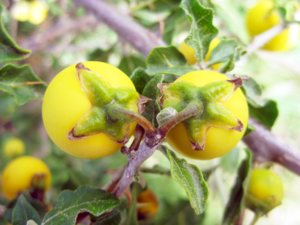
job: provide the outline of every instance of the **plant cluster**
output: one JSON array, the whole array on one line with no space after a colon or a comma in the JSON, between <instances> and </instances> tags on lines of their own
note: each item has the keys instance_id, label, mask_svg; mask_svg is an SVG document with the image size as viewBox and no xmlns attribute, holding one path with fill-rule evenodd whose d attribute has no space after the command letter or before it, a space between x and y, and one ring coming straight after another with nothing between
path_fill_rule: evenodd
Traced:
<instances>
[{"instance_id":1,"label":"plant cluster","mask_svg":"<svg viewBox=\"0 0 300 225\"><path fill-rule=\"evenodd\" d=\"M48 85L35 74L29 65L12 64L7 62L25 60L32 52L18 46L8 33L1 18L5 7L0 3L0 64L0 90L11 95L17 104L23 105L35 99L42 99L42 118L45 129L53 143L52 148L56 149L44 162L37 157L23 155L26 147L20 139L5 137L4 150L6 165L1 173L1 191L7 200L0 203L4 210L0 212L0 224L40 224L44 225L57 224L71 225L80 223L91 224L141 224L149 222L164 224L165 217L155 220L163 203L144 179L146 173L170 176L185 191L188 201L184 213L191 216L183 221L188 224L202 224L209 195L208 178L217 168L213 166L206 171L191 163L190 159L203 160L215 159L231 153L242 139L254 133L256 128L250 123L252 118L270 129L278 116L278 110L275 102L261 98L261 88L253 78L232 74L235 64L252 51L260 48L271 51L287 51L295 46L299 38L299 25L293 16L297 13L297 4L268 0L261 1L246 13L246 25L254 44L245 48L237 39L218 36L218 28L213 24L214 6L211 1L182 0L165 2L155 1L137 3L132 12L138 21L138 12L146 8L154 11L172 7L169 16L165 18L166 28L174 24L174 17L180 21L184 17L189 27L189 33L183 42L177 47L170 44L170 37L167 32L161 34L164 42L170 45L153 47L144 66L133 60L133 67L128 64L122 69L101 61L108 61L91 56L89 61L75 62L57 74ZM222 224L236 224L243 219L243 212L246 207L255 213L252 225L262 216L281 204L284 194L282 181L277 175L263 165L257 166L250 150L245 149L243 158L238 166L236 180L224 211ZM90 173L76 173L68 168L76 166L59 149L77 158L88 159L94 171L99 165L98 160L94 166L93 160L104 158L115 157L119 150L128 159L125 165L118 164L112 169L102 169L113 176L105 185L94 188L81 184L80 177L88 177ZM49 10L44 1L27 1L21 0L10 6L11 16L22 22L27 21L36 25L44 22ZM144 166L157 150L170 162L169 169L160 166L149 168ZM94 7L95 13L107 4L103 1L98 9L92 1L75 0L76 6ZM60 184L58 200L47 198L52 183ZM261 41L260 46L255 46L257 39ZM52 170L52 165L56 165L57 171ZM105 52L96 55L103 57Z\"/></svg>"}]
</instances>

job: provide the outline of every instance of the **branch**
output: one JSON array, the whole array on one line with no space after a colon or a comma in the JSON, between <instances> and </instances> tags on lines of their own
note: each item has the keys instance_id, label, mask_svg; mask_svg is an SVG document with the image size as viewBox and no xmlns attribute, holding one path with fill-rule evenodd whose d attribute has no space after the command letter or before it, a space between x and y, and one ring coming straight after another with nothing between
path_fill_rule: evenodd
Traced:
<instances>
[{"instance_id":1,"label":"branch","mask_svg":"<svg viewBox=\"0 0 300 225\"><path fill-rule=\"evenodd\" d=\"M266 128L255 120L250 117L249 123L255 126L256 130L253 131L242 140L249 146L249 148L252 150L255 161L262 162L270 161L278 163L282 165L288 169L300 175L300 158L296 156L291 152L291 148L284 142L276 137Z\"/></svg>"},{"instance_id":2,"label":"branch","mask_svg":"<svg viewBox=\"0 0 300 225\"><path fill-rule=\"evenodd\" d=\"M101 0L73 0L75 4L85 7L89 11L94 14L97 19L107 24L111 28L116 31L119 35L121 37L132 45L133 47L144 55L144 57L147 57L154 47L166 45L162 41L157 38L149 31L137 23L129 16L125 15L121 12L113 5L105 1Z\"/></svg>"},{"instance_id":3,"label":"branch","mask_svg":"<svg viewBox=\"0 0 300 225\"><path fill-rule=\"evenodd\" d=\"M92 11L96 15L98 19L104 22L117 32L121 36L125 38L130 44L134 46L139 45L135 48L142 53L146 58L151 51L153 47L164 46L163 41L154 37L149 31L142 27L134 21L126 16L122 16L121 13L108 3L102 0L73 0L78 4ZM257 157L261 157L266 161L272 161L277 162L296 173L300 175L300 164L299 166L300 159L294 157L290 152L290 147L284 143L280 143L274 135L259 123L250 118L250 123L252 123L256 126L257 130L250 134L244 140ZM138 39L140 43L135 43ZM255 48L250 48L251 51ZM261 144L263 148L260 147Z\"/></svg>"},{"instance_id":4,"label":"branch","mask_svg":"<svg viewBox=\"0 0 300 225\"><path fill-rule=\"evenodd\" d=\"M247 53L242 57L245 57L261 48L262 47L269 41L276 36L286 28L287 28L287 25L285 24L281 24L274 26L268 30L254 37L252 43L246 47Z\"/></svg>"},{"instance_id":5,"label":"branch","mask_svg":"<svg viewBox=\"0 0 300 225\"><path fill-rule=\"evenodd\" d=\"M73 31L77 31L81 30L90 29L95 26L99 23L98 20L91 15L90 15L77 19L66 17L60 18L58 21L45 31L41 33L36 33L28 38L25 39L19 43L21 47L26 48L24 49L29 49L33 52L41 51L42 50L52 41Z\"/></svg>"}]
</instances>

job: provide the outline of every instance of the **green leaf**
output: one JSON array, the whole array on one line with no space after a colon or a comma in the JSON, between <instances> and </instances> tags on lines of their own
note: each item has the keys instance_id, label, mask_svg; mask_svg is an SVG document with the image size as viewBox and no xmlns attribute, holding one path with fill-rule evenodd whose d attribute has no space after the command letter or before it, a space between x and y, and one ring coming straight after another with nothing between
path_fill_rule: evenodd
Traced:
<instances>
[{"instance_id":1,"label":"green leaf","mask_svg":"<svg viewBox=\"0 0 300 225\"><path fill-rule=\"evenodd\" d=\"M157 75L151 79L145 87L143 91L143 96L144 96L149 98L153 100L147 102L145 105L146 106L145 110L142 115L155 126L157 126L156 116L159 111L158 107L156 103L157 100L161 95L159 88L157 86L158 84L163 82L164 76L165 75Z\"/></svg>"},{"instance_id":2,"label":"green leaf","mask_svg":"<svg viewBox=\"0 0 300 225\"><path fill-rule=\"evenodd\" d=\"M109 55L113 52L113 49L114 45L113 47L106 51L101 50L103 49L98 48L94 50L90 53L89 53L87 57L88 61L96 61L107 62L108 60Z\"/></svg>"},{"instance_id":3,"label":"green leaf","mask_svg":"<svg viewBox=\"0 0 300 225\"><path fill-rule=\"evenodd\" d=\"M209 191L206 183L201 172L195 165L189 164L183 159L178 159L175 153L169 150L163 145L160 149L164 155L169 159L171 166L171 173L173 178L178 184L184 188L189 198L192 207L197 215L203 213L208 197Z\"/></svg>"},{"instance_id":4,"label":"green leaf","mask_svg":"<svg viewBox=\"0 0 300 225\"><path fill-rule=\"evenodd\" d=\"M128 76L130 76L134 71L137 67L145 67L145 62L142 56L139 57L135 56L126 56L124 57L123 57L118 67L121 70Z\"/></svg>"},{"instance_id":5,"label":"green leaf","mask_svg":"<svg viewBox=\"0 0 300 225\"><path fill-rule=\"evenodd\" d=\"M26 65L19 67L9 64L7 64L0 69L0 89L12 95L18 105L22 105L33 99L42 99L45 91L47 87L40 78L38 78L32 70L29 65ZM37 84L30 84L30 82L40 82Z\"/></svg>"},{"instance_id":6,"label":"green leaf","mask_svg":"<svg viewBox=\"0 0 300 225\"><path fill-rule=\"evenodd\" d=\"M99 216L95 222L91 223L91 225L119 225L121 221L121 215L119 211L117 210L113 210L110 212L102 214L104 215Z\"/></svg>"},{"instance_id":7,"label":"green leaf","mask_svg":"<svg viewBox=\"0 0 300 225\"><path fill-rule=\"evenodd\" d=\"M147 65L146 73L147 73L151 76L158 74L167 74L176 75L180 76L192 71L195 71L196 69L190 65L182 54L177 48L173 46L168 46L170 47L159 47L153 48L146 61L146 67Z\"/></svg>"},{"instance_id":8,"label":"green leaf","mask_svg":"<svg viewBox=\"0 0 300 225\"><path fill-rule=\"evenodd\" d=\"M251 133L252 131L256 130L256 127L248 123L247 129L246 130L243 136L244 137L245 137Z\"/></svg>"},{"instance_id":9,"label":"green leaf","mask_svg":"<svg viewBox=\"0 0 300 225\"><path fill-rule=\"evenodd\" d=\"M250 78L246 77L248 78L243 80L243 85L241 88L246 97L248 103L254 107L256 107L256 108L264 106L265 103L262 97L261 98L262 92L261 86L252 78Z\"/></svg>"},{"instance_id":10,"label":"green leaf","mask_svg":"<svg viewBox=\"0 0 300 225\"><path fill-rule=\"evenodd\" d=\"M39 224L41 223L41 220L36 210L28 203L23 195L20 195L18 199L17 203L14 208L12 215L12 224L17 225L22 225L26 224L28 220L33 220Z\"/></svg>"},{"instance_id":11,"label":"green leaf","mask_svg":"<svg viewBox=\"0 0 300 225\"><path fill-rule=\"evenodd\" d=\"M141 94L143 93L144 88L151 79L147 73L146 73L144 68L138 67L140 68L135 69L130 77L130 78L134 85L138 93Z\"/></svg>"},{"instance_id":12,"label":"green leaf","mask_svg":"<svg viewBox=\"0 0 300 225\"><path fill-rule=\"evenodd\" d=\"M138 225L139 223L138 224L137 207L137 199L138 195L142 192L142 189L139 183L134 182L131 191L132 199L129 209L128 207L128 211L126 221L124 225Z\"/></svg>"},{"instance_id":13,"label":"green leaf","mask_svg":"<svg viewBox=\"0 0 300 225\"><path fill-rule=\"evenodd\" d=\"M166 204L165 209L164 216L157 224L166 225L164 224L173 225L206 225L204 224L203 224L206 214L204 210L204 213L200 215L196 215L193 208L191 206L189 201L183 200L176 204L173 203L171 204L167 202L164 204Z\"/></svg>"},{"instance_id":14,"label":"green leaf","mask_svg":"<svg viewBox=\"0 0 300 225\"><path fill-rule=\"evenodd\" d=\"M209 48L210 42L216 37L218 33L218 29L213 25L213 10L211 9L205 8L201 6L198 0L182 0L181 7L185 12L189 19L191 23L191 27L190 32L188 36L185 40L186 44L194 48L195 52L195 57L201 65L204 61Z\"/></svg>"},{"instance_id":15,"label":"green leaf","mask_svg":"<svg viewBox=\"0 0 300 225\"><path fill-rule=\"evenodd\" d=\"M168 45L171 45L174 35L174 33L178 27L179 24L182 24L182 21L186 20L186 16L183 10L179 8L177 8L164 22L164 28L162 40ZM161 2L160 0L159 2Z\"/></svg>"},{"instance_id":16,"label":"green leaf","mask_svg":"<svg viewBox=\"0 0 300 225\"><path fill-rule=\"evenodd\" d=\"M238 166L237 162L239 161L240 149L237 147L235 147L229 152L220 158L220 163L223 169L229 173L233 174L234 173L235 173Z\"/></svg>"},{"instance_id":17,"label":"green leaf","mask_svg":"<svg viewBox=\"0 0 300 225\"><path fill-rule=\"evenodd\" d=\"M223 65L220 70L221 73L226 73L234 69L235 65L235 62L239 60L241 55L245 54L246 52L243 48L239 47L237 47L234 52L234 53L231 57L228 62Z\"/></svg>"},{"instance_id":18,"label":"green leaf","mask_svg":"<svg viewBox=\"0 0 300 225\"><path fill-rule=\"evenodd\" d=\"M26 201L27 202L37 211L41 219L42 218L45 216L46 212L46 210L43 204L39 201L33 198L28 194L30 193L24 192L22 195L25 197ZM5 211L5 216L8 220L11 224L12 223L13 217L13 212L14 208L16 205L18 201L18 198L17 198L10 202Z\"/></svg>"},{"instance_id":19,"label":"green leaf","mask_svg":"<svg viewBox=\"0 0 300 225\"><path fill-rule=\"evenodd\" d=\"M223 222L222 225L229 225L233 223L235 219L241 212L243 207L244 201L244 197L247 190L248 179L249 179L251 167L251 152L248 150L246 150L246 157L240 165L236 182L231 192L230 199L226 206L223 218Z\"/></svg>"},{"instance_id":20,"label":"green leaf","mask_svg":"<svg viewBox=\"0 0 300 225\"><path fill-rule=\"evenodd\" d=\"M238 45L237 41L234 39L221 39L220 43L212 50L211 55L208 62L207 61L207 66L209 67L215 64L220 63L227 62L231 60L233 57L233 61L235 59L235 55L236 49Z\"/></svg>"},{"instance_id":21,"label":"green leaf","mask_svg":"<svg viewBox=\"0 0 300 225\"><path fill-rule=\"evenodd\" d=\"M275 123L279 113L276 102L272 100L267 100L264 106L256 108L250 105L249 106L249 115L256 119L260 122L265 126L270 129L272 128Z\"/></svg>"},{"instance_id":22,"label":"green leaf","mask_svg":"<svg viewBox=\"0 0 300 225\"><path fill-rule=\"evenodd\" d=\"M112 194L104 191L100 189L94 189L87 186L80 187L74 192L68 190L64 191L59 195L58 200L56 207L47 214L43 220L42 225L55 225L59 224L70 225L74 225L76 221L77 215L82 212L89 212L95 216L99 216L106 211L111 209L120 204L120 200Z\"/></svg>"},{"instance_id":23,"label":"green leaf","mask_svg":"<svg viewBox=\"0 0 300 225\"><path fill-rule=\"evenodd\" d=\"M0 63L8 61L12 61L21 60L26 58L30 55L31 51L20 48L16 43L9 35L6 30L3 24L2 18L2 14L4 9L4 6L0 4Z\"/></svg>"}]
</instances>

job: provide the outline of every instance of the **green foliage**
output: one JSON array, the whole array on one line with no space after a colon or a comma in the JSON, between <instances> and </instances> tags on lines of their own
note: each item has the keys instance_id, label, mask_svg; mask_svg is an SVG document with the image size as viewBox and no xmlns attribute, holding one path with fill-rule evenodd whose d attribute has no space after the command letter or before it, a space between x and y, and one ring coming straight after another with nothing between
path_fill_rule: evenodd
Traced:
<instances>
[{"instance_id":1,"label":"green foliage","mask_svg":"<svg viewBox=\"0 0 300 225\"><path fill-rule=\"evenodd\" d=\"M208 197L209 191L206 183L201 172L195 165L189 164L184 159L180 159L176 156L174 152L167 149L166 147L162 146L160 150L169 160L171 165L171 171L172 177L178 184L184 188L189 198L192 207L197 215L203 213Z\"/></svg>"},{"instance_id":2,"label":"green foliage","mask_svg":"<svg viewBox=\"0 0 300 225\"><path fill-rule=\"evenodd\" d=\"M33 99L42 99L42 98L47 86L41 79L37 77L30 67L31 66L25 65L19 67L9 64L7 64L0 69L0 89L12 95L18 105L22 105Z\"/></svg>"},{"instance_id":3,"label":"green foliage","mask_svg":"<svg viewBox=\"0 0 300 225\"><path fill-rule=\"evenodd\" d=\"M237 216L241 213L243 206L244 202L244 198L247 190L247 186L250 174L251 168L251 162L252 158L250 150L246 150L246 157L241 164L239 168L238 175L234 186L232 190L230 195L230 199L226 206L223 219L223 225L231 225L234 221Z\"/></svg>"},{"instance_id":4,"label":"green foliage","mask_svg":"<svg viewBox=\"0 0 300 225\"><path fill-rule=\"evenodd\" d=\"M71 225L75 224L77 216L80 212L89 212L95 216L99 216L104 212L115 207L120 204L120 200L112 194L106 192L101 189L94 189L87 186L82 186L74 192L68 190L64 191L59 195L58 200L56 207L52 210L45 216L43 220L42 225L56 225L58 224Z\"/></svg>"},{"instance_id":5,"label":"green foliage","mask_svg":"<svg viewBox=\"0 0 300 225\"><path fill-rule=\"evenodd\" d=\"M121 70L128 76L129 76L134 72L136 68L141 67L145 67L145 62L141 55L139 58L138 56L127 56L123 57L118 67Z\"/></svg>"},{"instance_id":6,"label":"green foliage","mask_svg":"<svg viewBox=\"0 0 300 225\"><path fill-rule=\"evenodd\" d=\"M3 24L2 17L2 15L4 8L0 1L0 63L8 61L12 61L21 60L26 58L30 55L31 51L20 48L16 43L9 35L6 30Z\"/></svg>"},{"instance_id":7,"label":"green foliage","mask_svg":"<svg viewBox=\"0 0 300 225\"><path fill-rule=\"evenodd\" d=\"M168 46L170 47L157 47L152 50L147 59L146 64L147 67L146 72L151 76L159 74L167 74L176 75L180 76L192 71L195 71L196 69L190 65L182 54L177 48L173 46Z\"/></svg>"},{"instance_id":8,"label":"green foliage","mask_svg":"<svg viewBox=\"0 0 300 225\"><path fill-rule=\"evenodd\" d=\"M144 68L138 67L133 72L130 77L131 80L135 86L136 89L139 94L142 94L145 87L151 79L147 73L146 73Z\"/></svg>"},{"instance_id":9,"label":"green foliage","mask_svg":"<svg viewBox=\"0 0 300 225\"><path fill-rule=\"evenodd\" d=\"M244 84L241 88L246 97L249 107L249 115L256 119L268 128L271 129L275 122L279 114L278 108L277 107L277 103L273 100L266 100L262 98L262 91L260 86L254 79L250 78L244 80Z\"/></svg>"},{"instance_id":10,"label":"green foliage","mask_svg":"<svg viewBox=\"0 0 300 225\"><path fill-rule=\"evenodd\" d=\"M41 220L36 210L28 203L23 195L20 195L18 199L17 203L14 208L12 215L12 224L17 225L22 225L26 224L28 220L32 220L39 224L41 223Z\"/></svg>"},{"instance_id":11,"label":"green foliage","mask_svg":"<svg viewBox=\"0 0 300 225\"><path fill-rule=\"evenodd\" d=\"M234 39L221 39L220 43L212 50L211 55L208 62L207 63L208 67L209 67L215 64L220 63L226 62L230 61L233 56L238 45L237 41Z\"/></svg>"},{"instance_id":12,"label":"green foliage","mask_svg":"<svg viewBox=\"0 0 300 225\"><path fill-rule=\"evenodd\" d=\"M270 129L272 128L279 114L279 113L276 102L272 100L267 100L264 105L263 107L259 107L257 108L250 105L249 106L249 114L254 118L255 118L265 126Z\"/></svg>"},{"instance_id":13,"label":"green foliage","mask_svg":"<svg viewBox=\"0 0 300 225\"><path fill-rule=\"evenodd\" d=\"M158 88L157 87L158 84L162 83L164 79L164 75L157 75L151 79L145 87L143 91L143 96L147 97L151 99L151 101L149 101L144 105L146 106L143 116L155 126L157 126L156 115L159 111L157 101L161 94Z\"/></svg>"},{"instance_id":14,"label":"green foliage","mask_svg":"<svg viewBox=\"0 0 300 225\"><path fill-rule=\"evenodd\" d=\"M97 217L96 221L92 222L91 225L119 225L121 221L122 218L120 212L117 210L112 210L112 211L104 213L104 214L98 217Z\"/></svg>"},{"instance_id":15,"label":"green foliage","mask_svg":"<svg viewBox=\"0 0 300 225\"><path fill-rule=\"evenodd\" d=\"M185 40L186 44L194 48L195 52L195 57L201 65L204 61L207 53L211 42L216 36L218 34L218 30L213 24L213 10L211 9L205 8L201 6L198 0L182 0L181 5L182 9L184 10L188 17L191 24L190 32L188 36Z\"/></svg>"}]
</instances>

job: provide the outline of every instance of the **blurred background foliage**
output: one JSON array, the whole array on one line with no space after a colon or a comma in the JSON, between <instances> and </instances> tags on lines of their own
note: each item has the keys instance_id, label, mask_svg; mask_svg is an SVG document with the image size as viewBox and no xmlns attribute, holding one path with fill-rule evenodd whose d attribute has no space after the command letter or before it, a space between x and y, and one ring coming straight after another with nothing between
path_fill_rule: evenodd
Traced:
<instances>
[{"instance_id":1,"label":"blurred background foliage","mask_svg":"<svg viewBox=\"0 0 300 225\"><path fill-rule=\"evenodd\" d=\"M0 91L0 173L10 160L3 152L3 146L6 140L12 137L19 137L25 144L25 155L32 155L42 158L50 168L53 178L52 186L47 198L54 204L59 192L64 189L76 189L79 185L87 184L93 187L102 187L112 176L104 171L119 168L126 164L127 160L120 151L103 159L88 160L75 158L63 152L51 142L44 129L41 116L41 100L31 101L23 106L18 106L10 95ZM129 76L137 66L145 67L145 60L143 56L130 47L125 40L104 24L98 22L92 26L87 26L80 29L75 28L50 41L46 39L42 42L42 48L33 52L29 58L19 62L14 63L18 65L29 63L37 75L48 84L56 74L68 66L83 61L91 60L107 62L118 67ZM158 196L160 204L159 212L151 222L145 222L141 224L220 224L224 208L229 197L229 193L235 179L236 171L244 153L241 149L246 147L241 143L232 151L219 159L204 161L187 160L196 165L202 170L217 167L208 180L210 192L209 200L205 213L200 216L196 216L190 206L186 194L182 188L167 175L155 175L144 172L143 177L149 188ZM300 141L298 137L300 132L300 66L300 40L296 47L287 52L278 53L261 50L238 62L231 74L251 76L263 87L263 97L277 101L279 110L279 116L272 130L276 136L289 142L291 146L300 146ZM136 21L149 29L157 35L162 37L165 42L177 46L185 39L189 30L189 23L183 11L178 8L180 0L115 0L111 2L126 14L130 14ZM70 19L69 21L86 18L89 14L82 8L76 8L70 0L46 0L48 15L45 21L38 25L34 25L27 21L20 22L13 19L10 10L15 1L1 0L9 8L4 13L3 21L7 30L20 46L34 36L42 34L63 20ZM219 37L223 36L236 38L241 45L247 46L251 40L245 28L245 12L255 4L257 0L201 0L203 4L215 10L214 24L219 30ZM278 165L272 165L284 183L285 195L281 206L273 210L268 216L259 220L258 225L271 224L300 224L300 218L298 214L300 206L300 178ZM167 159L157 152L144 163L144 167L150 168L157 165L168 169L169 165ZM247 210L245 224L249 224L253 213ZM4 196L0 195L0 204L6 202ZM162 23L165 29L161 34Z\"/></svg>"}]
</instances>

